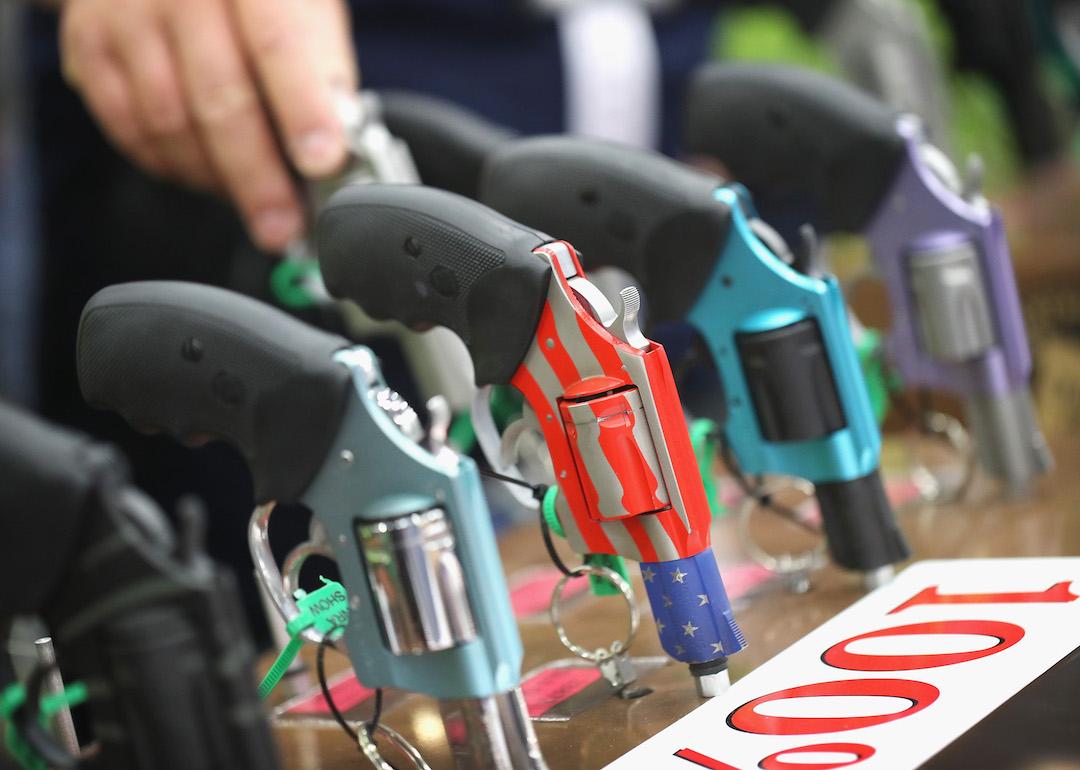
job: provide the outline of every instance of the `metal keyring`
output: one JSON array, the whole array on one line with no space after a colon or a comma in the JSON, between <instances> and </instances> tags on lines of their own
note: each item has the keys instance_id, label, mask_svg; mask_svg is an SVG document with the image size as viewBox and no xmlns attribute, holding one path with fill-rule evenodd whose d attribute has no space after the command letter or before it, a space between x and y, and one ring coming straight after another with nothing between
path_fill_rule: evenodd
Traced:
<instances>
[{"instance_id":1,"label":"metal keyring","mask_svg":"<svg viewBox=\"0 0 1080 770\"><path fill-rule=\"evenodd\" d=\"M382 733L407 756L417 770L431 770L430 766L425 761L420 753L408 740L391 728L379 722L375 730ZM360 724L357 730L358 743L363 753L378 770L394 770L393 766L388 763L382 756L370 733L366 724Z\"/></svg>"},{"instance_id":2,"label":"metal keyring","mask_svg":"<svg viewBox=\"0 0 1080 770\"><path fill-rule=\"evenodd\" d=\"M756 508L760 505L764 507L758 496L747 496L738 510L737 517L738 534L740 542L754 561L772 573L784 576L797 575L804 575L817 570L826 564L828 559L826 542L824 540L815 548L792 554L788 553L776 556L768 552L755 541L750 531L750 522ZM774 494L781 483L786 483L811 498L815 493L815 487L810 481L797 477L769 477L759 490L762 495Z\"/></svg>"},{"instance_id":3,"label":"metal keyring","mask_svg":"<svg viewBox=\"0 0 1080 770\"><path fill-rule=\"evenodd\" d=\"M929 411L924 416L924 431L915 433L906 443L909 466L908 476L916 486L923 502L944 504L963 500L975 475L976 460L973 443L967 430L959 420L943 412ZM925 437L942 440L961 457L964 463L963 474L959 483L948 490L937 474L921 460L918 440Z\"/></svg>"},{"instance_id":4,"label":"metal keyring","mask_svg":"<svg viewBox=\"0 0 1080 770\"><path fill-rule=\"evenodd\" d=\"M587 564L582 564L561 578L553 590L549 611L549 616L561 643L573 654L588 661L599 663L621 653L629 648L638 630L640 615L631 584L610 568ZM564 587L570 579L586 575L595 575L605 579L618 589L625 600L630 612L628 634L624 640L613 642L609 649L599 648L592 652L570 640L560 616L560 606Z\"/></svg>"}]
</instances>

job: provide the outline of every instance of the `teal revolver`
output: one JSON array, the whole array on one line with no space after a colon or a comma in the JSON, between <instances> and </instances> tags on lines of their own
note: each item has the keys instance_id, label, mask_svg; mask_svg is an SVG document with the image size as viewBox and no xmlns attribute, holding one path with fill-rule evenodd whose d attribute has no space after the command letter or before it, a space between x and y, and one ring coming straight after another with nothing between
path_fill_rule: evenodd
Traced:
<instances>
[{"instance_id":1,"label":"teal revolver","mask_svg":"<svg viewBox=\"0 0 1080 770\"><path fill-rule=\"evenodd\" d=\"M78 369L83 396L92 405L117 411L136 429L163 432L189 443L219 437L240 449L249 464L258 504L252 524L256 568L286 622L300 614L291 596L299 566L309 553L325 551L335 558L348 594L349 618L343 637L356 673L366 686L399 688L439 698L446 731L461 767L544 768L519 688L522 653L491 523L474 462L447 449L438 429L426 437L416 412L386 384L371 350L307 326L261 303L217 288L174 282L143 282L106 287L84 309L78 337ZM275 503L301 503L314 513L312 541L287 558L284 581L265 547L266 524Z\"/></svg>"}]
</instances>

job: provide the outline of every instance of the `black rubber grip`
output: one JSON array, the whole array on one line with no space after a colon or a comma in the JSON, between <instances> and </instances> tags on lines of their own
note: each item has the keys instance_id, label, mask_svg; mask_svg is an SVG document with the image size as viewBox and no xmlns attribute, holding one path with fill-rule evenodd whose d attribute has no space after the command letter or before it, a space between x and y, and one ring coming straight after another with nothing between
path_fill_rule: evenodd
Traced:
<instances>
[{"instance_id":1,"label":"black rubber grip","mask_svg":"<svg viewBox=\"0 0 1080 770\"><path fill-rule=\"evenodd\" d=\"M896 520L892 506L887 497L879 471L875 470L869 474L855 480L815 484L815 488L824 524L830 553L837 564L848 569L867 571L902 561L910 555L910 550Z\"/></svg>"},{"instance_id":2,"label":"black rubber grip","mask_svg":"<svg viewBox=\"0 0 1080 770\"><path fill-rule=\"evenodd\" d=\"M531 252L551 239L462 196L425 186L368 184L347 187L334 194L318 218L318 250L324 280L331 295L356 301L375 319L395 319L416 330L442 324L458 334L470 349L478 385L509 382L533 341L550 282L550 266L544 258Z\"/></svg>"},{"instance_id":3,"label":"black rubber grip","mask_svg":"<svg viewBox=\"0 0 1080 770\"><path fill-rule=\"evenodd\" d=\"M860 231L876 211L895 178L905 150L905 140L897 131L894 110L849 85L819 73L791 67L753 64L716 64L703 67L695 75L689 90L685 148L690 154L711 156L726 166L739 181L747 185L767 222L792 210L804 212L815 226L824 231Z\"/></svg>"},{"instance_id":4,"label":"black rubber grip","mask_svg":"<svg viewBox=\"0 0 1080 770\"><path fill-rule=\"evenodd\" d=\"M495 124L464 108L440 98L410 92L384 91L379 94L385 123L392 134L406 142L424 184L476 198L484 160L494 149L516 135L512 130Z\"/></svg>"},{"instance_id":5,"label":"black rubber grip","mask_svg":"<svg viewBox=\"0 0 1080 770\"><path fill-rule=\"evenodd\" d=\"M652 318L660 321L681 319L702 290L719 257L728 234L730 210L713 196L721 180L650 151L597 140L569 137L546 137L514 141L501 147L487 160L481 186L481 200L507 215L573 243L578 248L587 269L610 265L629 272L645 291Z\"/></svg>"},{"instance_id":6,"label":"black rubber grip","mask_svg":"<svg viewBox=\"0 0 1080 770\"><path fill-rule=\"evenodd\" d=\"M124 481L129 475L123 459L109 447L92 442L88 437L52 426L14 407L0 403L0 562L6 579L0 580L0 622L12 614L38 612L57 587L72 562L74 550L82 535L84 514L101 483L107 480Z\"/></svg>"},{"instance_id":7,"label":"black rubber grip","mask_svg":"<svg viewBox=\"0 0 1080 770\"><path fill-rule=\"evenodd\" d=\"M346 339L316 330L263 303L222 289L195 284L163 281L115 285L98 292L85 306L80 323L77 347L77 365L82 395L92 406L114 410L140 431L163 431L189 444L210 438L224 439L242 452L250 466L257 502L298 500L314 477L337 433L351 387L348 369L332 360L333 353L350 345Z\"/></svg>"}]
</instances>

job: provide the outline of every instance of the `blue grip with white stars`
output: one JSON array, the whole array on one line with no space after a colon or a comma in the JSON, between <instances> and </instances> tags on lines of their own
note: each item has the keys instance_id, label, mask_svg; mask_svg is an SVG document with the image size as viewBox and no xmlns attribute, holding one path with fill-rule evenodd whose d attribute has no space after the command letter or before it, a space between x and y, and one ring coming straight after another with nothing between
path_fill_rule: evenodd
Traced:
<instances>
[{"instance_id":1,"label":"blue grip with white stars","mask_svg":"<svg viewBox=\"0 0 1080 770\"><path fill-rule=\"evenodd\" d=\"M663 649L673 658L683 663L704 663L739 652L746 646L745 638L734 617L714 554L709 548L691 557L662 562L641 562L640 567Z\"/></svg>"}]
</instances>

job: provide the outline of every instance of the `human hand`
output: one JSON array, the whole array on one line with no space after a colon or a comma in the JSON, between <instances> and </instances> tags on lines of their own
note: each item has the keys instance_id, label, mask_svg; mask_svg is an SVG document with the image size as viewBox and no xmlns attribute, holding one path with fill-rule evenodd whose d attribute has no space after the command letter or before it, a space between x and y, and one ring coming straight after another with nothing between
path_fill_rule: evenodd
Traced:
<instances>
[{"instance_id":1,"label":"human hand","mask_svg":"<svg viewBox=\"0 0 1080 770\"><path fill-rule=\"evenodd\" d=\"M61 9L61 50L65 77L79 92L111 141L145 170L200 188L224 191L236 204L254 240L264 249L279 250L304 228L300 196L290 177L288 162L306 177L328 176L343 165L346 154L343 131L334 109L335 91L354 92L359 81L345 0L64 0Z\"/></svg>"}]
</instances>

